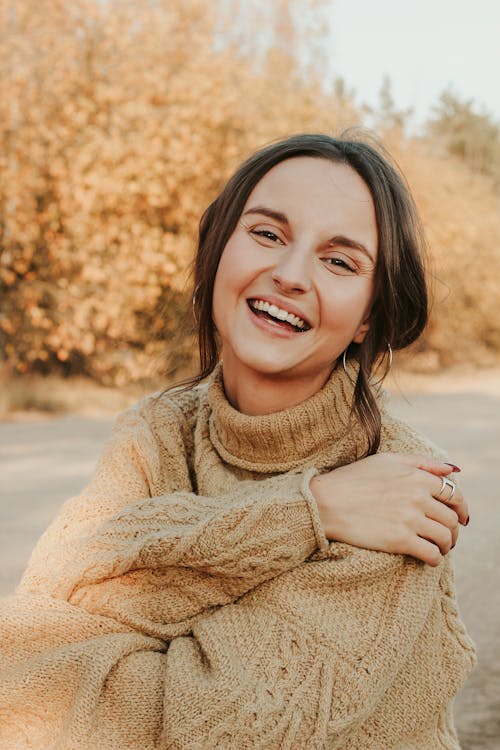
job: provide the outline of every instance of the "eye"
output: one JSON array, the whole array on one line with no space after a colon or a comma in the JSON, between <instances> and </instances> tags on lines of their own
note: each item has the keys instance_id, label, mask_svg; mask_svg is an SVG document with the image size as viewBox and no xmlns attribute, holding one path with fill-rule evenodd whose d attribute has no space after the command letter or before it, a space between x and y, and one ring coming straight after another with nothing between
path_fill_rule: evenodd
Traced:
<instances>
[{"instance_id":1,"label":"eye","mask_svg":"<svg viewBox=\"0 0 500 750\"><path fill-rule=\"evenodd\" d=\"M346 274L351 273L355 273L356 269L355 265L351 262L347 260L342 257L336 256L330 256L322 259L325 263L333 272L338 273L342 273Z\"/></svg>"},{"instance_id":2,"label":"eye","mask_svg":"<svg viewBox=\"0 0 500 750\"><path fill-rule=\"evenodd\" d=\"M274 232L268 229L254 229L250 230L251 235L252 234L262 238L266 242L270 244L275 243L284 244L283 240Z\"/></svg>"}]
</instances>

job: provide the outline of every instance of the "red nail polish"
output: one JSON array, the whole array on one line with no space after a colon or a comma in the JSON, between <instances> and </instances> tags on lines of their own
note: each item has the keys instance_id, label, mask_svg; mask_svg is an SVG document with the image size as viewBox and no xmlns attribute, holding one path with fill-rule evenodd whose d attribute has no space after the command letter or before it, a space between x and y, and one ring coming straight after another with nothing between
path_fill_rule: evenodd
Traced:
<instances>
[{"instance_id":1,"label":"red nail polish","mask_svg":"<svg viewBox=\"0 0 500 750\"><path fill-rule=\"evenodd\" d=\"M470 520L470 516L468 516L464 524L464 526L467 526L468 525Z\"/></svg>"},{"instance_id":2,"label":"red nail polish","mask_svg":"<svg viewBox=\"0 0 500 750\"><path fill-rule=\"evenodd\" d=\"M453 471L458 473L461 472L461 468L457 466L452 463L448 462L443 462L447 465L451 466L453 470Z\"/></svg>"}]
</instances>

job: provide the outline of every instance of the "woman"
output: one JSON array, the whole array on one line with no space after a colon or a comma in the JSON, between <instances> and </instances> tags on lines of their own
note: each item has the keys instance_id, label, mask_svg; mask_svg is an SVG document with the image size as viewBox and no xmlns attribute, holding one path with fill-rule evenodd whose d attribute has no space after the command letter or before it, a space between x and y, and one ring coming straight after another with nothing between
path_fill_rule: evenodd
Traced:
<instances>
[{"instance_id":1,"label":"woman","mask_svg":"<svg viewBox=\"0 0 500 750\"><path fill-rule=\"evenodd\" d=\"M16 595L3 603L0 690L0 747L5 748L69 749L226 748L313 748L430 750L458 748L450 706L474 660L473 646L457 616L449 552L469 514L461 491L449 476L455 468L424 438L389 415L371 374L380 357L415 340L425 326L427 302L416 213L404 181L388 160L368 144L303 134L264 148L242 165L202 218L195 268L196 288L193 303L199 326L201 369L191 388L150 396L120 416L92 480L80 496L69 501L38 544Z\"/></svg>"}]
</instances>

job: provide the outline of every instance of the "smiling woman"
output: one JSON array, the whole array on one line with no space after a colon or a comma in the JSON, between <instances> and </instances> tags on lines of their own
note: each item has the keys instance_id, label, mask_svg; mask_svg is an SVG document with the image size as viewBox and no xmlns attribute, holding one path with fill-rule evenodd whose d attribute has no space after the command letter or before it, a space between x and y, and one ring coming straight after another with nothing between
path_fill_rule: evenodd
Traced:
<instances>
[{"instance_id":1,"label":"smiling woman","mask_svg":"<svg viewBox=\"0 0 500 750\"><path fill-rule=\"evenodd\" d=\"M228 399L247 415L274 412L304 401L322 387L331 373L332 365L351 343L361 344L368 329L378 242L375 212L369 189L363 181L350 167L317 158L299 157L279 163L264 176L250 194L241 219L225 247L216 275L213 297L214 322L222 343L222 354L226 373L224 383ZM289 314L302 321L299 327L283 322Z\"/></svg>"},{"instance_id":2,"label":"smiling woman","mask_svg":"<svg viewBox=\"0 0 500 750\"><path fill-rule=\"evenodd\" d=\"M292 248L292 261L301 260L296 251L297 239L290 246L292 221L305 221L307 210L321 236L318 246L313 249L319 265L334 265L346 274L360 278L355 284L366 283L367 275L371 276L370 318L346 344L344 351L358 361L353 409L364 428L368 444L365 454L376 452L380 439L380 417L370 380L374 368L396 349L407 347L421 334L427 321L427 292L422 257L425 250L425 240L413 200L403 177L391 163L388 155L361 141L335 140L327 136L306 134L287 139L252 155L231 178L220 195L205 212L200 227L200 241L195 263L195 293L193 305L199 328L200 372L190 383L200 382L215 369L221 353L214 318L212 293L225 247L231 242L239 224L252 229L265 245L287 247L286 260ZM295 217L285 211L287 200L295 203ZM295 384L305 392L314 392L315 384ZM286 172L297 174L293 186L286 178ZM342 292L349 282L343 280L343 286L336 285L335 294ZM269 406L272 412L279 408L274 398ZM258 217L275 223L258 225ZM332 246L321 262L318 254ZM301 395L298 390L292 398L296 404ZM281 393L282 385L276 383L275 392ZM304 297L298 291L287 297ZM362 348L356 339L364 336ZM283 199L283 209L275 202ZM273 295L278 293L273 280Z\"/></svg>"},{"instance_id":3,"label":"smiling woman","mask_svg":"<svg viewBox=\"0 0 500 750\"><path fill-rule=\"evenodd\" d=\"M422 332L427 316L427 296L421 256L422 238L413 202L403 179L385 154L366 143L320 135L298 135L264 148L244 162L203 216L195 265L194 308L199 327L200 373L183 387L150 396L120 415L91 482L79 496L68 501L37 545L17 592L0 606L0 746L9 750L152 750L156 748L222 749L453 750L459 748L451 711L452 702L474 661L474 648L457 614L450 551L469 516L465 499L451 474L460 470L422 436L390 415L373 374L388 352L408 345Z\"/></svg>"}]
</instances>

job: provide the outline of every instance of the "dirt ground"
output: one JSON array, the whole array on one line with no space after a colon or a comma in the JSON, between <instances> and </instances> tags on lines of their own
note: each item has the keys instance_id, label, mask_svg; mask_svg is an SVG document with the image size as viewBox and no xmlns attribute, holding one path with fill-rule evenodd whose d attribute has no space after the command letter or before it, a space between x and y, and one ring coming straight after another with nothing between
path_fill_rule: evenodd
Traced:
<instances>
[{"instance_id":1,"label":"dirt ground","mask_svg":"<svg viewBox=\"0 0 500 750\"><path fill-rule=\"evenodd\" d=\"M499 750L500 746L500 462L500 375L498 371L453 377L400 377L398 383L390 383L394 411L431 437L438 444L447 450L452 461L462 467L461 481L471 509L471 523L462 533L454 553L457 573L457 586L462 617L478 647L479 663L457 700L455 714L463 750ZM89 477L113 422L111 416L87 417L75 415L52 418L19 415L11 420L0 423L0 594L8 593L14 588L36 540L55 514L62 501L79 492Z\"/></svg>"}]
</instances>

